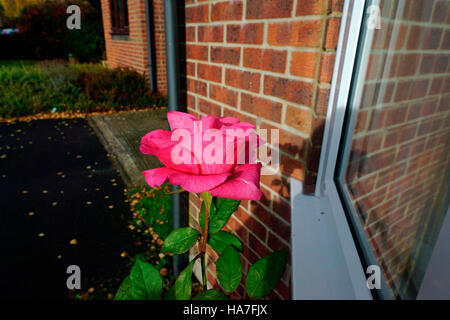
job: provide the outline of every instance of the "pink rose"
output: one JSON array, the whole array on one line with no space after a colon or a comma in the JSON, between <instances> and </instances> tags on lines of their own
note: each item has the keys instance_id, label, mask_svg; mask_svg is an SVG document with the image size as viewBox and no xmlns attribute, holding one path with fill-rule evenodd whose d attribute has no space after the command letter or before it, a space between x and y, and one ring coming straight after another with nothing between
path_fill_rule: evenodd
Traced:
<instances>
[{"instance_id":1,"label":"pink rose","mask_svg":"<svg viewBox=\"0 0 450 320\"><path fill-rule=\"evenodd\" d=\"M168 180L172 185L180 185L185 191L198 193L209 191L212 196L237 200L259 200L262 195L259 186L261 164L256 162L256 147L262 143L254 132L254 126L233 117L224 117L202 116L201 121L192 115L183 112L169 111L167 116L171 131L163 130L155 130L145 135L141 140L140 151L144 154L157 156L166 167L142 171L147 183L152 187L159 186ZM229 132L244 132L249 130L254 133L251 139L249 135L236 137ZM181 139L174 139L179 136L188 137L187 142L183 140L184 144L180 144ZM185 157L177 157L182 153ZM214 138L207 138L213 134ZM180 162L180 158L185 160Z\"/></svg>"}]
</instances>

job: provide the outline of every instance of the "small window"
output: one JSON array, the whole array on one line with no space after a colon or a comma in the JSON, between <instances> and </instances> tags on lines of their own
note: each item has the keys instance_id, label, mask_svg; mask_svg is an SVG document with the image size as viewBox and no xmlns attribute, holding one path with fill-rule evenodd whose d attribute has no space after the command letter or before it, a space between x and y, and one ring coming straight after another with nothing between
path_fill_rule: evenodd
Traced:
<instances>
[{"instance_id":1,"label":"small window","mask_svg":"<svg viewBox=\"0 0 450 320\"><path fill-rule=\"evenodd\" d=\"M129 35L129 26L128 15L127 0L110 0L111 18L112 27L111 30L111 34L116 35Z\"/></svg>"}]
</instances>

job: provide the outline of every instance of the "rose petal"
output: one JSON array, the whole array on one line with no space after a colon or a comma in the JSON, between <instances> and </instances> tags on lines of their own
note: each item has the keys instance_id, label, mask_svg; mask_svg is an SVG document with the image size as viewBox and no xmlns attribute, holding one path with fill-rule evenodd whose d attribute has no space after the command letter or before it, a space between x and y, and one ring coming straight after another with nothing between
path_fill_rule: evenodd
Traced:
<instances>
[{"instance_id":1,"label":"rose petal","mask_svg":"<svg viewBox=\"0 0 450 320\"><path fill-rule=\"evenodd\" d=\"M218 118L217 118L213 116L202 116L201 118L202 126L202 130L203 132L209 129L219 129L220 125L219 124Z\"/></svg>"},{"instance_id":2,"label":"rose petal","mask_svg":"<svg viewBox=\"0 0 450 320\"><path fill-rule=\"evenodd\" d=\"M260 200L262 193L259 188L259 184L261 168L262 164L258 163L256 164L245 164L236 169L226 182L209 191L211 195L223 198L227 198L235 200Z\"/></svg>"},{"instance_id":3,"label":"rose petal","mask_svg":"<svg viewBox=\"0 0 450 320\"><path fill-rule=\"evenodd\" d=\"M151 155L155 155L159 150L171 147L177 143L171 140L171 132L166 130L162 130L158 129L150 132L143 137L142 136L140 147L140 151L144 154Z\"/></svg>"},{"instance_id":4,"label":"rose petal","mask_svg":"<svg viewBox=\"0 0 450 320\"><path fill-rule=\"evenodd\" d=\"M142 174L144 175L146 183L151 187L160 186L164 183L171 174L177 173L177 171L170 168L164 167L160 168L159 168L143 171Z\"/></svg>"},{"instance_id":5,"label":"rose petal","mask_svg":"<svg viewBox=\"0 0 450 320\"><path fill-rule=\"evenodd\" d=\"M213 175L194 175L178 172L170 175L170 183L174 185L179 185L185 190L189 192L199 193L207 191L219 185L225 181L230 174L228 173Z\"/></svg>"},{"instance_id":6,"label":"rose petal","mask_svg":"<svg viewBox=\"0 0 450 320\"><path fill-rule=\"evenodd\" d=\"M237 118L231 117L222 117L218 118L218 120L221 124L226 125L231 125L239 123L241 121Z\"/></svg>"},{"instance_id":7,"label":"rose petal","mask_svg":"<svg viewBox=\"0 0 450 320\"><path fill-rule=\"evenodd\" d=\"M187 129L192 131L194 128L194 121L198 121L196 117L190 114L182 112L176 111L169 111L167 114L167 118L171 129L172 131L179 128Z\"/></svg>"}]
</instances>

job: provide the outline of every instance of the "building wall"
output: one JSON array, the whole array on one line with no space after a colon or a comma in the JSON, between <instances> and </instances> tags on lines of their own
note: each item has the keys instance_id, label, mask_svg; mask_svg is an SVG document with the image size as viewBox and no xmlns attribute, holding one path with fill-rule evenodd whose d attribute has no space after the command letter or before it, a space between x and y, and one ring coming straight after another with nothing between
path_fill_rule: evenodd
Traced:
<instances>
[{"instance_id":1,"label":"building wall","mask_svg":"<svg viewBox=\"0 0 450 320\"><path fill-rule=\"evenodd\" d=\"M381 29L375 32L361 106L356 125L350 162L346 177L354 201L369 239L384 273L395 294L406 294L404 283L413 277L416 271L418 254L422 241L427 242L427 228L433 226L429 219L435 219L443 202L439 195L445 194L448 183L446 173L449 164L450 114L450 9L448 0L421 0L407 1L401 19L396 20L399 25L398 33L394 33L395 1L383 1Z\"/></svg>"},{"instance_id":2,"label":"building wall","mask_svg":"<svg viewBox=\"0 0 450 320\"><path fill-rule=\"evenodd\" d=\"M225 228L239 237L243 243L242 259L244 273L258 259L275 250L290 247L290 190L289 185L291 177L304 181L309 192L313 192L319 157L339 30L343 0L274 0L270 1L254 0L213 1L185 0L187 101L188 111L195 115L233 116L254 124L259 128L269 129L276 128L280 130L281 174L261 177L261 189L264 195L260 201L242 201L238 211L234 214ZM290 265L271 298L290 299ZM190 225L197 227L200 198L190 193ZM217 256L209 250L209 263L208 280L213 286L217 285L214 266ZM238 290L239 297L246 297L243 283Z\"/></svg>"},{"instance_id":3,"label":"building wall","mask_svg":"<svg viewBox=\"0 0 450 320\"><path fill-rule=\"evenodd\" d=\"M107 60L109 67L129 67L139 72L149 74L148 60L146 10L146 0L128 0L129 32L129 36L119 36L111 35L111 25L110 0L101 0L103 23L105 35L105 43ZM162 93L166 94L167 90L166 77L165 36L164 38L164 21L163 0L153 0L153 12L156 65L157 85L157 89Z\"/></svg>"}]
</instances>

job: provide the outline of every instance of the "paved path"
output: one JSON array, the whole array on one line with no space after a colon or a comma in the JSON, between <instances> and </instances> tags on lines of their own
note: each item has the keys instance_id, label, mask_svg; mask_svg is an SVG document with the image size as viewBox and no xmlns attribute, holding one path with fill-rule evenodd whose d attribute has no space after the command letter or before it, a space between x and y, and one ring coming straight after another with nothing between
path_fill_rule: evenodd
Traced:
<instances>
[{"instance_id":1,"label":"paved path","mask_svg":"<svg viewBox=\"0 0 450 320\"><path fill-rule=\"evenodd\" d=\"M122 177L127 185L145 185L145 181L141 172L148 169L155 168L163 166L156 157L144 155L139 151L140 139L147 133L156 129L168 129L168 125L166 115L168 109L159 109L161 110L144 111L140 111L129 113L93 116L89 118L89 123L94 129L106 148L117 157L117 164L121 171Z\"/></svg>"},{"instance_id":2,"label":"paved path","mask_svg":"<svg viewBox=\"0 0 450 320\"><path fill-rule=\"evenodd\" d=\"M124 202L124 184L94 132L83 118L67 120L38 120L13 124L0 124L0 249L1 261L0 266L1 284L0 297L15 298L63 298L67 297L66 280L66 268L70 265L79 265L82 275L82 289L86 290L94 283L115 277L121 277L127 270L124 259L119 255L125 250L134 255L133 250L140 251L132 243L131 233L120 216L129 212L128 204Z\"/></svg>"}]
</instances>

